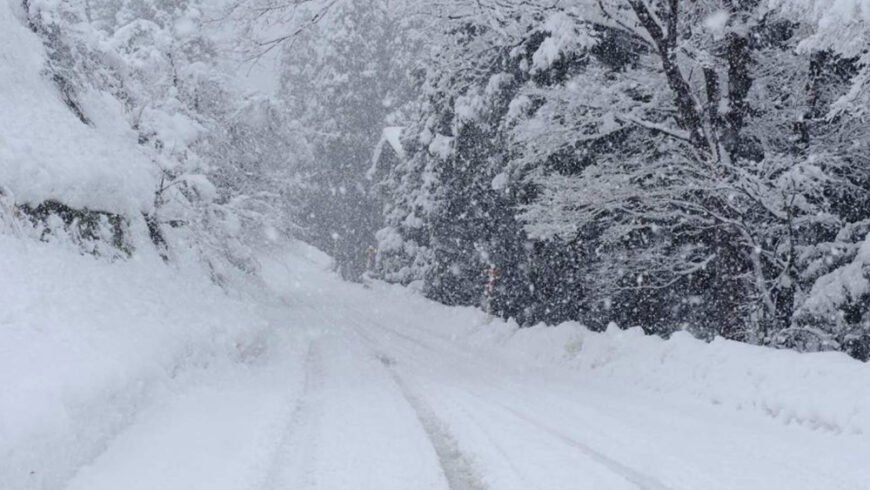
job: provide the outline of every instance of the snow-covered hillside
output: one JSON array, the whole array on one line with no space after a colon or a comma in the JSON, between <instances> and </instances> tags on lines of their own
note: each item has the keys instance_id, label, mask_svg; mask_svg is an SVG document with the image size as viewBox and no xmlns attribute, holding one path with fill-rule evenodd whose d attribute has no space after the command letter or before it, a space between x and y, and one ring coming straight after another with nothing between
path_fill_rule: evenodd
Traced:
<instances>
[{"instance_id":1,"label":"snow-covered hillside","mask_svg":"<svg viewBox=\"0 0 870 490\"><path fill-rule=\"evenodd\" d=\"M106 93L86 89L77 93L74 108L47 67L48 54L41 38L29 28L23 2L0 2L0 279L0 489L59 488L82 465L104 450L108 440L133 420L139 408L155 395L170 390L193 371L248 356L257 336L268 324L258 308L233 298L213 284L208 272L190 251L178 250L175 263L166 264L150 241L140 214L152 210L158 171L130 127L120 102ZM31 222L20 206L35 207L45 202L57 202L75 212L92 210L129 220L131 235L124 238L137 250L127 261L83 254L73 242L75 230L58 225L50 244L41 242L42 230L31 232ZM56 225L48 220L45 231Z\"/></svg>"},{"instance_id":2,"label":"snow-covered hillside","mask_svg":"<svg viewBox=\"0 0 870 490\"><path fill-rule=\"evenodd\" d=\"M90 125L84 124L65 103L60 89L46 74L46 54L40 38L28 28L20 2L0 3L0 126L0 188L12 193L17 202L37 204L49 200L61 200L68 206L134 214L150 209L156 184L156 169L139 147L136 134L129 129L118 101L95 93L82 93Z\"/></svg>"},{"instance_id":3,"label":"snow-covered hillside","mask_svg":"<svg viewBox=\"0 0 870 490\"><path fill-rule=\"evenodd\" d=\"M207 274L195 269L179 270L163 263L156 254L142 254L131 260L109 264L56 244L43 244L4 235L0 236L0 270L3 278L0 294L0 420L0 489L57 488L80 466L102 451L110 438L134 419L138 409L152 397L171 389L189 371L218 365L227 359L244 357L250 341L268 325L260 310L247 303L227 297L223 291L210 283Z\"/></svg>"}]
</instances>

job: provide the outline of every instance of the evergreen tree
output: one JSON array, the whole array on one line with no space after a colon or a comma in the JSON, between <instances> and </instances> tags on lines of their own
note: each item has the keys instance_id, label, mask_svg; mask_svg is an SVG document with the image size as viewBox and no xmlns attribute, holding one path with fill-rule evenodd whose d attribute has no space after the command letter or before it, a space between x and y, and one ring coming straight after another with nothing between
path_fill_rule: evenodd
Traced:
<instances>
[{"instance_id":1,"label":"evergreen tree","mask_svg":"<svg viewBox=\"0 0 870 490\"><path fill-rule=\"evenodd\" d=\"M382 223L382 205L365 174L372 165L372 155L385 127L402 125L401 109L411 97L411 59L416 43L395 1L377 1L346 0L335 4L318 24L298 34L286 48L283 64L283 94L291 114L300 121L312 150L306 168L304 198L305 208L301 215L301 224L306 230L305 237L332 255L342 277L357 281L366 270L370 248L376 244L374 234Z\"/></svg>"},{"instance_id":2,"label":"evergreen tree","mask_svg":"<svg viewBox=\"0 0 870 490\"><path fill-rule=\"evenodd\" d=\"M481 304L488 261L493 256L516 278L507 295L514 307L497 311L527 322L578 319L600 329L610 321L663 334L685 327L706 338L718 335L765 344L795 343L781 334L801 330L795 324L819 276L804 271L842 228L867 218L866 125L862 121L866 92L866 37L861 16L837 19L848 28L839 33L820 26L833 15L811 2L706 2L612 0L568 6L543 1L511 5L456 1L442 6L441 49L428 58L417 123L405 139L410 159L396 168L386 186L391 189L386 228L380 232L383 277L404 282L419 280L428 296L453 304ZM858 251L863 237L853 237L849 250ZM858 38L857 47L836 35Z\"/></svg>"}]
</instances>

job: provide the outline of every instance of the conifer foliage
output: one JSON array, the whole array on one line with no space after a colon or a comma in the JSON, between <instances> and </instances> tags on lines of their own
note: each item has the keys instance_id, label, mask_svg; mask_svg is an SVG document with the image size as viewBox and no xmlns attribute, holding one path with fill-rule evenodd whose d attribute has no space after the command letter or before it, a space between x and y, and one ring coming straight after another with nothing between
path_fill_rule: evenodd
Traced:
<instances>
[{"instance_id":1,"label":"conifer foliage","mask_svg":"<svg viewBox=\"0 0 870 490\"><path fill-rule=\"evenodd\" d=\"M810 349L841 349L865 358L870 337L870 272L865 255L868 217L870 127L867 123L868 25L870 14L860 2L729 0L694 2L679 0L608 0L572 2L441 2L440 48L426 61L417 124L406 131L407 160L397 167L386 185L392 190L386 228L379 233L382 277L409 283L417 280L426 295L451 304L479 305L527 324L577 319L599 329L612 322L663 334L686 328L707 339L717 335L756 343Z\"/></svg>"}]
</instances>

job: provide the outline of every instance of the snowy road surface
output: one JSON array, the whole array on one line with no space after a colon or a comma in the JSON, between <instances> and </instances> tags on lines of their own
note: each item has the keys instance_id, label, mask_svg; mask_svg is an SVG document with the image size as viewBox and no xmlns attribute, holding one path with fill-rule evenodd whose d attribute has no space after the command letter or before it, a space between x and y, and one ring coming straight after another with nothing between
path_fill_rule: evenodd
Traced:
<instances>
[{"instance_id":1,"label":"snowy road surface","mask_svg":"<svg viewBox=\"0 0 870 490\"><path fill-rule=\"evenodd\" d=\"M231 369L207 369L143 406L126 426L107 440L99 454L81 466L59 487L68 490L99 490L456 489L690 489L870 489L870 445L866 436L786 424L772 417L614 383L554 365L537 364L500 350L475 347L452 335L444 323L454 320L447 308L382 289L342 283L315 269L286 273L273 263L272 282L283 289L284 304L270 311L277 332L260 343L238 348L250 360Z\"/></svg>"}]
</instances>

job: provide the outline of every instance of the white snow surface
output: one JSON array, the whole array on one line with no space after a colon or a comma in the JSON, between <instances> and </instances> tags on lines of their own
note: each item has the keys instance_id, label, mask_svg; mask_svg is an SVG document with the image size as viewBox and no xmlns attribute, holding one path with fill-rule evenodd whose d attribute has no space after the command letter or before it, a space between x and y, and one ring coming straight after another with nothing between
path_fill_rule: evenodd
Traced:
<instances>
[{"instance_id":1,"label":"white snow surface","mask_svg":"<svg viewBox=\"0 0 870 490\"><path fill-rule=\"evenodd\" d=\"M406 157L401 141L401 136L405 127L391 126L383 129L381 137L376 145L373 153L371 166L367 171L365 175L368 180L374 179L380 169L379 167L383 153L389 146L399 160L404 160Z\"/></svg>"},{"instance_id":2,"label":"white snow surface","mask_svg":"<svg viewBox=\"0 0 870 490\"><path fill-rule=\"evenodd\" d=\"M868 234L859 248L856 256L853 261L820 277L813 286L807 300L802 307L802 312L807 312L824 315L837 315L840 306L863 297L870 293L870 234Z\"/></svg>"},{"instance_id":3,"label":"white snow surface","mask_svg":"<svg viewBox=\"0 0 870 490\"><path fill-rule=\"evenodd\" d=\"M242 353L246 342L269 324L259 316L260 309L228 297L209 283L206 274L194 270L173 270L156 256L140 255L129 261L102 262L61 246L37 243L6 236L0 234L0 387L0 489L59 488L81 465L105 449L105 443L130 422L144 402L169 388L184 373Z\"/></svg>"},{"instance_id":4,"label":"white snow surface","mask_svg":"<svg viewBox=\"0 0 870 490\"><path fill-rule=\"evenodd\" d=\"M230 294L210 285L199 270L164 264L154 255L109 264L54 245L0 236L0 438L0 488L77 490L306 489L870 489L870 367L836 353L802 355L718 340L709 345L680 334L668 341L644 336L639 330L593 333L576 324L520 329L475 310L440 306L398 286L345 284L328 271L329 259L304 244L262 253L264 284Z\"/></svg>"},{"instance_id":5,"label":"white snow surface","mask_svg":"<svg viewBox=\"0 0 870 490\"><path fill-rule=\"evenodd\" d=\"M94 126L85 125L64 103L59 90L45 75L45 51L37 35L30 31L14 10L21 2L3 1L0 5L0 187L12 192L17 202L34 204L51 199L59 200L70 206L132 214L149 208L156 186L155 167L138 147L136 137L124 120L123 109L116 100L90 93L81 94L80 103Z\"/></svg>"}]
</instances>

